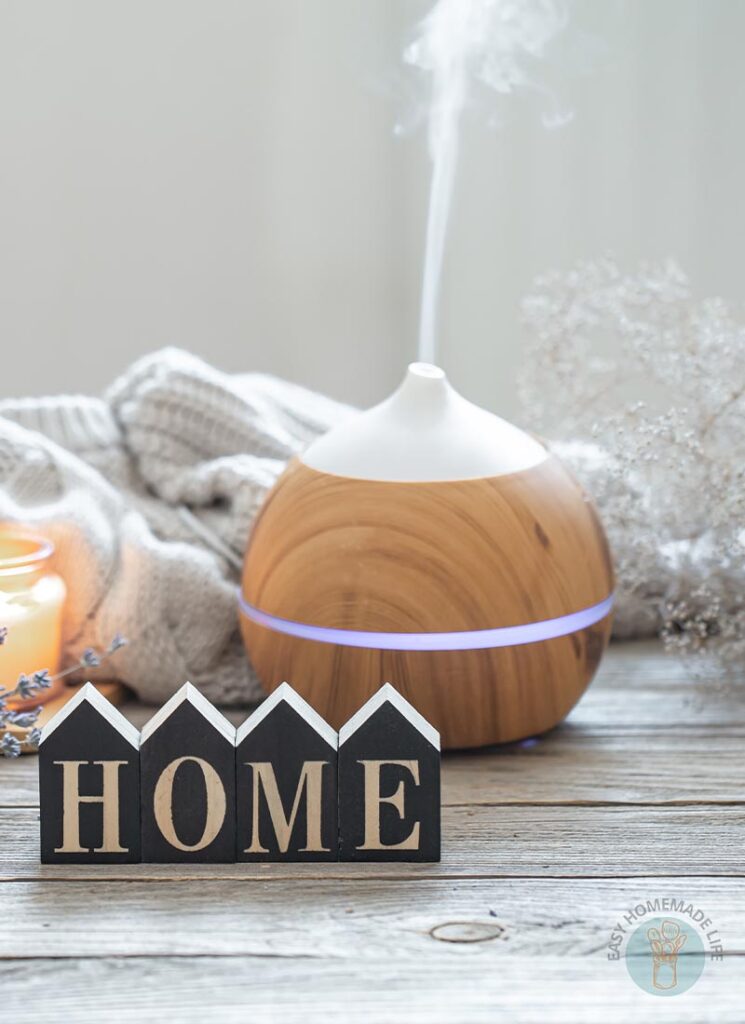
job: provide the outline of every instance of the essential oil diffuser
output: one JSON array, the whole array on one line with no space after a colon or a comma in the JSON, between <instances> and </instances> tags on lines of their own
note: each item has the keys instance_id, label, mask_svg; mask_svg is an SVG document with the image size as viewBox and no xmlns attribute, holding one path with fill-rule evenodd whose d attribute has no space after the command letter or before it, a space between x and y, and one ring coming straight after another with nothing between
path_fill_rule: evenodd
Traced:
<instances>
[{"instance_id":1,"label":"essential oil diffuser","mask_svg":"<svg viewBox=\"0 0 745 1024\"><path fill-rule=\"evenodd\" d=\"M513 740L545 731L563 718L579 698L596 670L610 633L613 578L608 546L593 505L569 472L539 441L460 397L435 365L412 364L400 388L387 401L328 432L289 465L268 496L253 529L245 559L241 601L243 635L257 673L268 692L286 680L337 729L385 682L390 682L440 731L444 747L467 747Z\"/></svg>"}]
</instances>

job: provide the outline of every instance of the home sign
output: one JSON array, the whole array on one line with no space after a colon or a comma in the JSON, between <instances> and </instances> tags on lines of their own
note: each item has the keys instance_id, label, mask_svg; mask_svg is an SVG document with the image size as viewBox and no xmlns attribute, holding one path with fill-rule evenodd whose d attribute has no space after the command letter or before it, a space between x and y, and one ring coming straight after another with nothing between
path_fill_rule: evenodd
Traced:
<instances>
[{"instance_id":1,"label":"home sign","mask_svg":"<svg viewBox=\"0 0 745 1024\"><path fill-rule=\"evenodd\" d=\"M43 863L129 863L291 861L431 861L440 860L440 734L389 684L383 685L337 733L286 682L279 686L237 729L193 686L187 682L139 731L88 682L44 727L39 752L41 859Z\"/></svg>"}]
</instances>

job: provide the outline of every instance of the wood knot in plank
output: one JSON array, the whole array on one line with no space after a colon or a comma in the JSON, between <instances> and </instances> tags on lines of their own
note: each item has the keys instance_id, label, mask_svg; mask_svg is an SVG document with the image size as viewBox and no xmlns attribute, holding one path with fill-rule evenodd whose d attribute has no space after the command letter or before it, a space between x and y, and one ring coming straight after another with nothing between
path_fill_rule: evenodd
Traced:
<instances>
[{"instance_id":1,"label":"wood knot in plank","mask_svg":"<svg viewBox=\"0 0 745 1024\"><path fill-rule=\"evenodd\" d=\"M430 930L431 937L439 941L454 943L474 943L490 941L499 937L503 934L504 928L496 923L491 923L460 921L454 921L437 925Z\"/></svg>"}]
</instances>

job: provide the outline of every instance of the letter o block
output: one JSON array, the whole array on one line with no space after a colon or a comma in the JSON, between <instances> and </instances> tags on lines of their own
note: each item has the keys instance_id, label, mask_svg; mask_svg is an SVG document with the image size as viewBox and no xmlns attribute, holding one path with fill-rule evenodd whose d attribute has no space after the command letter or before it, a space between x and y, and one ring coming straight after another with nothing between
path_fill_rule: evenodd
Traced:
<instances>
[{"instance_id":1,"label":"letter o block","mask_svg":"<svg viewBox=\"0 0 745 1024\"><path fill-rule=\"evenodd\" d=\"M234 861L235 823L234 728L195 687L187 683L163 706L143 728L141 740L141 800L143 860L147 862L199 862L226 863Z\"/></svg>"}]
</instances>

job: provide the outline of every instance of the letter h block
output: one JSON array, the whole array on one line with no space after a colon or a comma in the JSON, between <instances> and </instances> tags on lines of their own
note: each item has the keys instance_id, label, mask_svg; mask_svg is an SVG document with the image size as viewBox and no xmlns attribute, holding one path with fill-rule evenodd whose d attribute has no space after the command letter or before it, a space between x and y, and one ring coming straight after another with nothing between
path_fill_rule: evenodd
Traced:
<instances>
[{"instance_id":1,"label":"letter h block","mask_svg":"<svg viewBox=\"0 0 745 1024\"><path fill-rule=\"evenodd\" d=\"M96 688L87 682L43 728L38 758L40 803L41 862L46 863L131 863L140 861L140 772L139 733Z\"/></svg>"},{"instance_id":2,"label":"letter h block","mask_svg":"<svg viewBox=\"0 0 745 1024\"><path fill-rule=\"evenodd\" d=\"M337 733L286 683L282 683L238 729L236 739L237 861L336 861L338 856L337 806Z\"/></svg>"},{"instance_id":3,"label":"letter h block","mask_svg":"<svg viewBox=\"0 0 745 1024\"><path fill-rule=\"evenodd\" d=\"M143 727L141 739L141 788L142 854L144 862L201 862L226 863L234 861L235 841L235 730L219 711L190 683L186 683Z\"/></svg>"},{"instance_id":4,"label":"letter h block","mask_svg":"<svg viewBox=\"0 0 745 1024\"><path fill-rule=\"evenodd\" d=\"M440 741L438 732L387 682L341 729L339 735L339 817L340 839L339 859L345 861L440 861Z\"/></svg>"}]
</instances>

